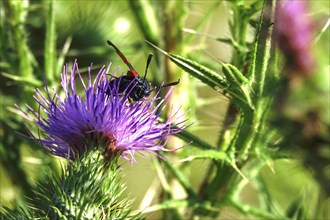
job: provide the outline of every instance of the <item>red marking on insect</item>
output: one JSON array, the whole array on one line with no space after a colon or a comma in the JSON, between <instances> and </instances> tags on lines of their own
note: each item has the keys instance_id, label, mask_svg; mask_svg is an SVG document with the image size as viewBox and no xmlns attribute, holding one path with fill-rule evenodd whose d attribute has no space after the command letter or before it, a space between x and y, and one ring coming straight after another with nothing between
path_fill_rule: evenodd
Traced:
<instances>
[{"instance_id":1,"label":"red marking on insect","mask_svg":"<svg viewBox=\"0 0 330 220\"><path fill-rule=\"evenodd\" d=\"M147 60L145 72L145 73L142 79L132 65L121 52L112 42L108 40L107 42L109 46L113 47L116 51L116 52L127 66L129 67L129 69L126 76L122 76L120 80L120 82L118 90L119 93L123 93L125 91L130 91L129 97L135 101L139 101L145 97L149 96L152 91L158 90L167 87L176 85L180 83L180 80L163 85L159 87L154 87L154 88L150 90L150 86L148 80L147 82L146 77L149 65L153 56L154 55L150 53ZM117 78L111 81L109 85L110 87L114 85L112 84L118 83ZM128 86L135 86L130 89L127 89ZM137 83L132 83L133 79Z\"/></svg>"}]
</instances>

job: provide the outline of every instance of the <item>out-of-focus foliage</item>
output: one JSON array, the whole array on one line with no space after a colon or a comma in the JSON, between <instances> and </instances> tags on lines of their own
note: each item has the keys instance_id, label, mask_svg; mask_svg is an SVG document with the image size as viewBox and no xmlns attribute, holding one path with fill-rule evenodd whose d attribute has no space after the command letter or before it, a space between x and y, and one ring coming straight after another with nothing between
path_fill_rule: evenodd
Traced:
<instances>
[{"instance_id":1,"label":"out-of-focus foliage","mask_svg":"<svg viewBox=\"0 0 330 220\"><path fill-rule=\"evenodd\" d=\"M206 218L223 219L251 218L276 219L329 219L329 160L330 106L329 55L329 13L330 3L326 1L309 1L307 18L312 22L311 56L315 59L314 69L306 77L288 73L293 67L287 68L289 58L276 47L276 35L273 30L276 26L276 10L280 1L271 0L259 1L151 1L139 0L117 1L18 1L4 0L0 3L1 47L0 53L1 83L0 147L1 173L1 205L12 207L11 202L16 201L24 207L26 195L31 197L36 183L50 181L46 174L51 169L53 178L60 177L59 159L51 157L43 152L38 144L17 133L27 134L23 120L14 106L32 105L35 87L43 88L45 78L49 87L59 88L60 73L64 63L72 63L77 58L79 65L87 67L92 63L95 68L111 62L114 69L120 66L119 73L127 71L127 67L111 48L106 45L106 40L110 40L118 46L142 76L147 55L151 51L155 56L146 79L154 85L181 79L181 83L175 88L171 103L175 106L182 106L182 111L188 110L189 121L194 123L190 128L169 141L168 148L176 148L191 143L180 150L165 156L165 161L140 157L134 167L123 163L124 178L127 182L127 196L135 199L134 208L143 212L147 219L202 219Z\"/></svg>"}]
</instances>

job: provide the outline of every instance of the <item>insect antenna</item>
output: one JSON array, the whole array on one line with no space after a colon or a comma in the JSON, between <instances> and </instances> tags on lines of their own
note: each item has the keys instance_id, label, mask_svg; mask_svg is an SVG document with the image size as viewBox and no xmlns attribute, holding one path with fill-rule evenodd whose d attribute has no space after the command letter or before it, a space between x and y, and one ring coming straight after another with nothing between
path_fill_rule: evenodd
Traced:
<instances>
[{"instance_id":1,"label":"insect antenna","mask_svg":"<svg viewBox=\"0 0 330 220\"><path fill-rule=\"evenodd\" d=\"M164 85L158 86L160 87L154 87L151 91L150 89L150 93L153 91L162 89L163 88L171 86L174 86L180 83L180 79L176 80L178 81L172 82Z\"/></svg>"},{"instance_id":2,"label":"insect antenna","mask_svg":"<svg viewBox=\"0 0 330 220\"><path fill-rule=\"evenodd\" d=\"M154 54L150 53L147 60L146 64L145 73L143 79L144 81L146 78L147 73L149 66L150 62L151 64L151 60L153 56L153 55Z\"/></svg>"},{"instance_id":3,"label":"insect antenna","mask_svg":"<svg viewBox=\"0 0 330 220\"><path fill-rule=\"evenodd\" d=\"M107 40L107 44L115 49L117 54L118 54L124 63L127 64L128 68L129 66L130 71L135 71L132 65L131 64L121 52L111 41Z\"/></svg>"}]
</instances>

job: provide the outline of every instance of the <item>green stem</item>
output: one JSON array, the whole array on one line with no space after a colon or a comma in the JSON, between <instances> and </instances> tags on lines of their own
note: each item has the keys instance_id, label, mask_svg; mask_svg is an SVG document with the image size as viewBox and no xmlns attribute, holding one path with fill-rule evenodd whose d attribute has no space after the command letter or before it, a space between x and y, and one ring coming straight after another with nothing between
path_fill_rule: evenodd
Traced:
<instances>
[{"instance_id":1,"label":"green stem","mask_svg":"<svg viewBox=\"0 0 330 220\"><path fill-rule=\"evenodd\" d=\"M257 145L256 141L257 133L262 131L265 118L269 105L263 105L271 101L270 97L264 97L263 90L265 83L265 79L266 69L268 62L270 47L269 41L270 43L271 30L269 29L270 23L266 23L266 19L263 18L270 15L264 9L261 15L261 23L257 39L257 45L255 53L254 62L252 66L256 65L256 68L251 68L253 77L259 81L252 81L255 82L259 82L253 84L255 88L251 92L254 98L252 101L255 107L255 111L243 104L239 106L242 108L240 113L241 117L235 133L232 133L231 145L228 151L230 157L237 158L237 152L239 149L239 160L236 160L239 168L243 166L249 155L248 153L252 144ZM223 196L228 193L227 186L236 185L239 180L241 179L229 164L221 164L218 168L217 174L210 185L208 192L208 198L214 201L224 198ZM258 212L259 210L250 209L250 207L243 206L234 200L234 203L241 211ZM275 0L265 0L265 7L272 9L275 3ZM260 215L269 216L273 216L261 212ZM254 92L259 93L258 97ZM262 103L261 100L267 101ZM261 70L259 72L255 70Z\"/></svg>"},{"instance_id":2,"label":"green stem","mask_svg":"<svg viewBox=\"0 0 330 220\"><path fill-rule=\"evenodd\" d=\"M16 1L4 0L4 7L7 13L7 19L9 22L12 39L17 53L17 57L19 58L19 65L18 74L25 78L34 79L32 63L32 59L31 58L32 54L27 44L27 40L26 31L25 32L24 27L27 11L27 1Z\"/></svg>"},{"instance_id":3,"label":"green stem","mask_svg":"<svg viewBox=\"0 0 330 220\"><path fill-rule=\"evenodd\" d=\"M178 181L185 190L187 192L188 196L192 198L196 198L197 197L196 194L191 187L189 183L186 179L183 174L178 168L174 167L170 160L169 159L167 155L162 152L159 152L161 156L165 158L166 159L164 162L164 163L168 169Z\"/></svg>"},{"instance_id":4,"label":"green stem","mask_svg":"<svg viewBox=\"0 0 330 220\"><path fill-rule=\"evenodd\" d=\"M44 55L45 61L45 65L44 67L45 73L47 77L47 81L53 83L55 78L55 74L57 74L56 69L57 71L56 60L56 33L55 20L53 6L53 0L50 0L48 6L48 12L46 20L46 29L45 48Z\"/></svg>"},{"instance_id":5,"label":"green stem","mask_svg":"<svg viewBox=\"0 0 330 220\"><path fill-rule=\"evenodd\" d=\"M184 130L179 133L174 135L185 141L192 144L193 145L201 149L213 149L214 147L203 140L196 136L190 132L186 130Z\"/></svg>"},{"instance_id":6,"label":"green stem","mask_svg":"<svg viewBox=\"0 0 330 220\"><path fill-rule=\"evenodd\" d=\"M231 35L235 38L232 40L238 44L234 46L234 50L232 60L232 64L237 67L244 67L244 62L246 62L246 58L247 48L246 50L247 41L246 37L247 33L247 28L249 23L250 15L244 15L246 10L243 3L237 1L232 3L233 15L233 22L231 30ZM238 113L237 108L232 100L228 106L228 108L225 119L223 127L221 129L217 143L216 147L217 145L221 149L227 148L229 140L225 136L229 131L231 127L238 117ZM246 74L244 70L241 70L243 74Z\"/></svg>"},{"instance_id":7,"label":"green stem","mask_svg":"<svg viewBox=\"0 0 330 220\"><path fill-rule=\"evenodd\" d=\"M232 101L229 104L223 124L220 130L218 140L216 145L218 149L222 151L226 151L230 145L230 133L235 131L236 130L232 128L233 125L237 119L238 113L239 113L237 108Z\"/></svg>"},{"instance_id":8,"label":"green stem","mask_svg":"<svg viewBox=\"0 0 330 220\"><path fill-rule=\"evenodd\" d=\"M255 126L255 121L254 112L247 108L242 114L241 117L242 123L241 121L240 126L237 130L231 145L230 150L235 151L237 151L241 149L249 148L253 138L255 137L255 129L254 124Z\"/></svg>"},{"instance_id":9,"label":"green stem","mask_svg":"<svg viewBox=\"0 0 330 220\"><path fill-rule=\"evenodd\" d=\"M252 206L250 206L239 201L235 200L232 200L228 202L230 204L238 210L243 213L249 215L265 219L272 219L276 220L281 219L286 219L285 217L281 216L275 215L266 211L262 210Z\"/></svg>"},{"instance_id":10,"label":"green stem","mask_svg":"<svg viewBox=\"0 0 330 220\"><path fill-rule=\"evenodd\" d=\"M250 79L254 82L259 82L253 84L253 88L251 92L251 96L255 107L255 111L251 113L248 108L243 112L248 118L253 120L248 120L246 126L250 126L250 131L246 131L251 135L248 135L245 144L238 146L240 150L240 158L245 160L252 145L257 145L256 140L258 135L262 132L265 121L272 99L269 95L264 93L265 87L270 77L266 77L266 74L272 74L270 63L270 54L272 50L271 39L272 41L272 30L271 25L273 21L275 13L275 8L276 0L265 0L265 4L260 19L260 26L257 37L257 41L255 49L254 58L253 64L254 68L251 68ZM244 143L241 141L237 143Z\"/></svg>"},{"instance_id":11,"label":"green stem","mask_svg":"<svg viewBox=\"0 0 330 220\"><path fill-rule=\"evenodd\" d=\"M234 66L243 67L246 60L247 47L246 46L247 42L246 40L247 28L249 23L249 19L250 18L245 15L245 10L244 4L240 4L234 3L232 5L234 15L233 16L232 36L234 36L234 42L237 42L236 49L233 54L232 63Z\"/></svg>"},{"instance_id":12,"label":"green stem","mask_svg":"<svg viewBox=\"0 0 330 220\"><path fill-rule=\"evenodd\" d=\"M271 45L272 29L272 25L274 22L275 11L275 7L276 1L274 0L265 0L265 4L262 12L263 16L260 17L260 20L258 33L257 40L255 48L253 64L251 66L249 78L250 82L255 82L252 84L253 86L252 98L256 104L260 98L263 97L263 93L268 63L270 57Z\"/></svg>"},{"instance_id":13,"label":"green stem","mask_svg":"<svg viewBox=\"0 0 330 220\"><path fill-rule=\"evenodd\" d=\"M160 37L160 30L159 28L160 26L158 22L157 16L155 15L155 11L152 7L149 1L137 0L129 0L129 4L135 17L140 30L143 30L142 33L143 34L145 39L150 42L156 45L160 45L158 44L158 40Z\"/></svg>"}]
</instances>

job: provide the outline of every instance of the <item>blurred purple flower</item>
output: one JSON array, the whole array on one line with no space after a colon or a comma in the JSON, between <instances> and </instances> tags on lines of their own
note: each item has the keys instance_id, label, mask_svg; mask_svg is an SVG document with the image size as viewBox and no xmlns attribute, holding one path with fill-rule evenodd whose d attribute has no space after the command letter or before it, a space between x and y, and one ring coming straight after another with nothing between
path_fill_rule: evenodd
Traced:
<instances>
[{"instance_id":1,"label":"blurred purple flower","mask_svg":"<svg viewBox=\"0 0 330 220\"><path fill-rule=\"evenodd\" d=\"M307 15L308 9L308 1L298 0L282 0L284 1L279 1L276 13L275 28L275 36L279 46L285 56L286 60L290 73L295 74L302 75L307 75L313 71L314 67L314 60L313 56L311 52L312 40L312 35L314 27L313 23Z\"/></svg>"},{"instance_id":2,"label":"blurred purple flower","mask_svg":"<svg viewBox=\"0 0 330 220\"><path fill-rule=\"evenodd\" d=\"M30 132L31 138L35 140L41 144L43 148L51 154L70 159L75 159L77 156L94 147L103 147L105 151L105 157L110 160L117 155L119 155L132 162L136 162L134 156L135 151L146 151L159 156L156 151L166 151L165 147L169 135L175 134L186 128L184 124L185 120L180 119L185 115L179 115L178 111L174 112L168 120L162 123L157 120L167 103L172 90L169 91L164 99L159 98L158 94L152 98L146 98L142 101L132 102L129 99L129 91L124 95L118 93L119 80L108 90L110 81L114 77L107 77L110 67L106 68L103 66L93 81L91 75L91 66L88 70L88 79L86 85L79 71L77 62L75 62L70 74L66 65L61 76L62 81L61 83L65 93L64 100L53 88L53 96L46 86L46 96L43 95L39 89L36 89L36 95L34 98L39 106L39 110L36 111L26 104L30 112L25 112L18 107L24 114L24 117L38 125L42 132L37 137ZM76 77L79 77L83 87L84 96L77 95L76 84ZM45 113L47 117L41 116L40 109ZM159 105L154 105L156 100L159 100Z\"/></svg>"}]
</instances>

